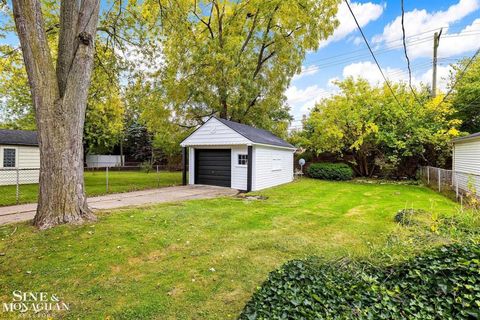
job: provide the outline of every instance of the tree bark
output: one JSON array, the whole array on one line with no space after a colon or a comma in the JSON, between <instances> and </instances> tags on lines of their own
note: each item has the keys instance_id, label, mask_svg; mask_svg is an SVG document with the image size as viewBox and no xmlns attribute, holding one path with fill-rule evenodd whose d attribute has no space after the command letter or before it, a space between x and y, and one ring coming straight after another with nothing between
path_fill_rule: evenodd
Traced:
<instances>
[{"instance_id":1,"label":"tree bark","mask_svg":"<svg viewBox=\"0 0 480 320\"><path fill-rule=\"evenodd\" d=\"M84 186L83 171L83 146L82 141L88 93L93 65L94 42L99 12L99 0L65 0L61 2L60 32L57 63L56 70L47 39L41 9L40 0L13 0L14 18L22 49L23 56L35 109L40 153L40 168L38 204L34 224L42 230L63 223L78 223L95 218L87 204Z\"/></svg>"}]
</instances>

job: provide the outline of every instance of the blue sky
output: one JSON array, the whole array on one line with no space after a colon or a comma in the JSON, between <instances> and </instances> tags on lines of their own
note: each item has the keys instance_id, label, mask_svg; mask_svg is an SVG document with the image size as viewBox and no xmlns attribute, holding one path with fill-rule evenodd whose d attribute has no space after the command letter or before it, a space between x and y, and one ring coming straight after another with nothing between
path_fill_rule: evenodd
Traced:
<instances>
[{"instance_id":1,"label":"blue sky","mask_svg":"<svg viewBox=\"0 0 480 320\"><path fill-rule=\"evenodd\" d=\"M439 88L444 90L449 70L449 64L464 56L471 56L480 45L480 0L405 0L405 23L408 53L412 64L413 82L416 86L421 83L431 85L431 61L434 32L443 27L443 31L438 52L439 56ZM294 120L293 127L299 125L302 115L307 114L316 101L335 93L336 88L331 81L349 76L367 78L373 85L383 81L380 73L374 63L346 5L342 2L337 15L340 25L329 39L320 43L320 47L317 51L308 53L303 65L303 72L294 77L286 93ZM356 1L350 0L351 6L388 79L393 82L409 80L401 39L402 35L400 21L401 13L400 0L386 0ZM5 39L0 39L0 43L19 43L15 35L11 34ZM6 18L0 12L0 23Z\"/></svg>"},{"instance_id":2,"label":"blue sky","mask_svg":"<svg viewBox=\"0 0 480 320\"><path fill-rule=\"evenodd\" d=\"M431 62L434 32L443 27L438 53L439 57L439 87L444 90L449 70L448 65L459 58L472 55L480 45L480 0L424 1L405 0L405 23L408 54L412 64L413 82L416 86L420 83L431 84ZM336 88L331 81L335 79L342 79L348 76L367 78L373 85L383 80L346 6L342 3L337 16L341 25L328 40L322 43L317 51L308 53L303 65L303 72L295 77L286 93L292 114L296 120L293 125L298 125L301 118L318 100L335 92ZM400 21L401 15L401 0L373 1L352 1L351 6L369 42L376 52L377 58L389 81L408 81L408 70L401 40L402 34Z\"/></svg>"}]
</instances>

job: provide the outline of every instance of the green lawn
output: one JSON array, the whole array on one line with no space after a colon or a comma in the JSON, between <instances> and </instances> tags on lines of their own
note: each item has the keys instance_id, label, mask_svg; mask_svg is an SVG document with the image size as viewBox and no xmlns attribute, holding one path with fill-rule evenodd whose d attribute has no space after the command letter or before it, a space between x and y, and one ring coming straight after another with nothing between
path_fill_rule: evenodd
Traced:
<instances>
[{"instance_id":1,"label":"green lawn","mask_svg":"<svg viewBox=\"0 0 480 320\"><path fill-rule=\"evenodd\" d=\"M372 184L349 182L331 182L306 179L258 193L268 198L264 200L246 200L239 198L223 198L207 200L198 200L102 213L97 222L81 226L61 226L41 233L26 224L0 227L0 271L0 302L12 301L12 290L43 291L56 294L70 305L70 311L59 315L71 319L221 319L236 318L246 301L271 271L290 259L318 255L328 259L364 257L374 259L376 253L385 250L394 253L393 259L402 259L425 246L445 241L424 228L421 232L414 228L401 227L392 222L396 211L405 208L420 208L429 211L424 218L427 224L434 215L453 215L459 211L456 204L424 187L389 184ZM399 237L407 239L406 244L398 242Z\"/></svg>"},{"instance_id":2,"label":"green lawn","mask_svg":"<svg viewBox=\"0 0 480 320\"><path fill-rule=\"evenodd\" d=\"M109 171L109 188L108 193L124 192L162 187L181 184L181 172L176 172L160 171L159 173L153 172L147 173L139 171ZM85 180L87 195L92 196L106 194L106 175L105 171L87 171L85 174ZM26 185L20 185L19 194L19 203L29 203L37 201L38 189L38 184L30 184ZM0 194L3 194L0 198L0 206L13 205L16 203L16 186L0 186Z\"/></svg>"}]
</instances>

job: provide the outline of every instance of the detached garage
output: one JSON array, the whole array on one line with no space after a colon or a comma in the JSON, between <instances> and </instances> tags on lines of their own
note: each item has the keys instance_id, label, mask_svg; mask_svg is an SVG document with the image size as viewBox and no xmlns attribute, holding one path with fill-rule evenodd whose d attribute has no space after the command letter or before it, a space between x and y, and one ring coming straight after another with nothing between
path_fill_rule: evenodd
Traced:
<instances>
[{"instance_id":1,"label":"detached garage","mask_svg":"<svg viewBox=\"0 0 480 320\"><path fill-rule=\"evenodd\" d=\"M181 144L183 148L183 183L187 184L187 170L188 172L188 184L198 184L222 186L247 191L254 191L293 181L293 155L296 148L282 139L265 130L255 128L250 126L219 118L212 117L184 140Z\"/></svg>"}]
</instances>

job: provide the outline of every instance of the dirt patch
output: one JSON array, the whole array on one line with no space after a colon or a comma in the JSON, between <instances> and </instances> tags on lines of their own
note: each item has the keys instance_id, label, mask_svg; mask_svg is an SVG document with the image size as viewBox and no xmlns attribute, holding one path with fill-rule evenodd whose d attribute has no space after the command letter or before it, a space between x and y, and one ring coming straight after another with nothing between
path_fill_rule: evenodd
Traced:
<instances>
[{"instance_id":1,"label":"dirt patch","mask_svg":"<svg viewBox=\"0 0 480 320\"><path fill-rule=\"evenodd\" d=\"M357 206L348 210L345 214L345 216L359 216L364 214L365 212L366 207L364 206Z\"/></svg>"}]
</instances>

